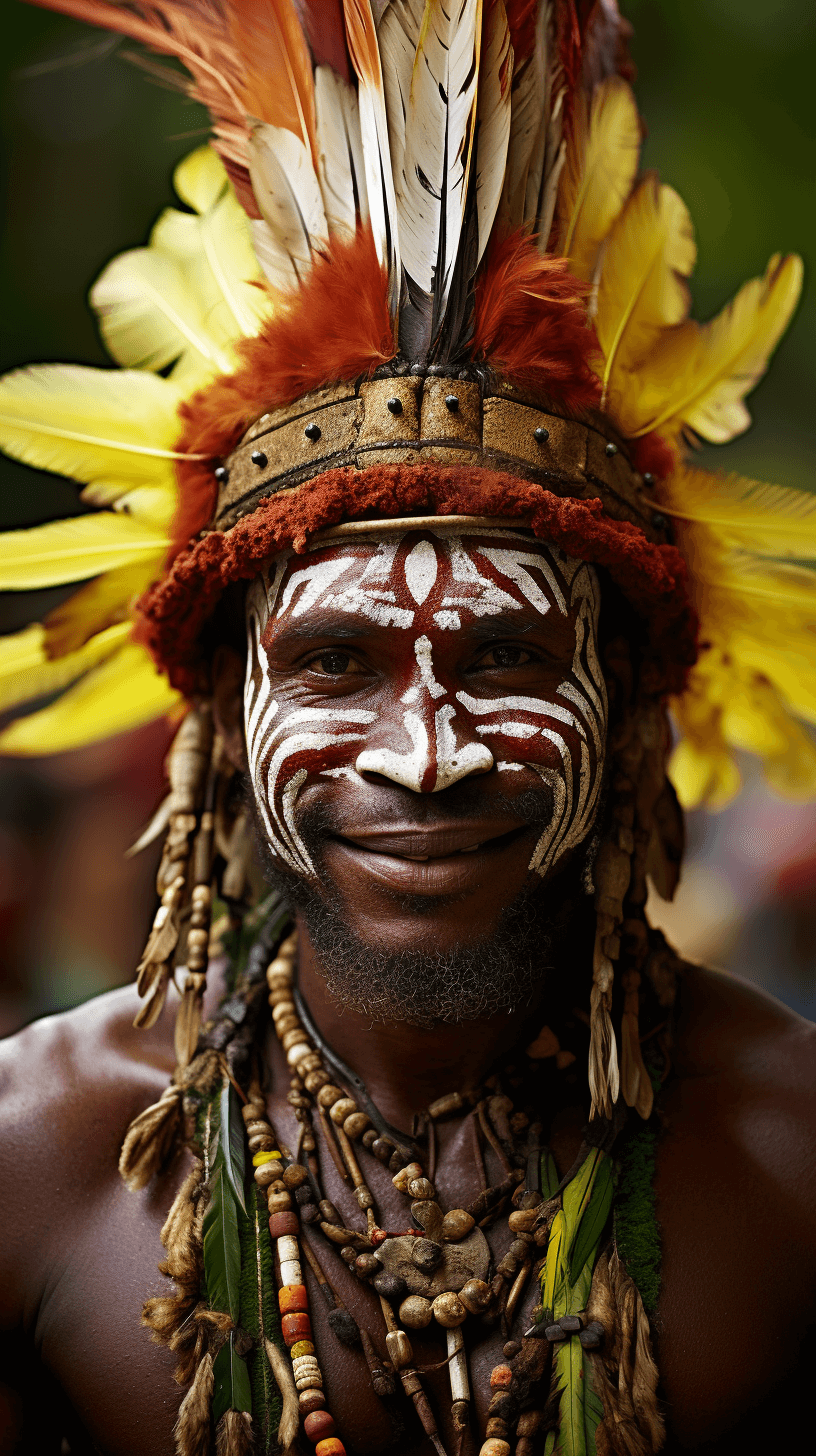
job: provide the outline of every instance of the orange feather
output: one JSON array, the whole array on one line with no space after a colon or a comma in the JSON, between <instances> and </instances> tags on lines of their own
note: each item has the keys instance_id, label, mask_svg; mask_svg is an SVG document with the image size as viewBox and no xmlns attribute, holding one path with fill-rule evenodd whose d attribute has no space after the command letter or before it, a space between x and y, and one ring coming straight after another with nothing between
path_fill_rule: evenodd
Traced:
<instances>
[{"instance_id":1,"label":"orange feather","mask_svg":"<svg viewBox=\"0 0 816 1456\"><path fill-rule=\"evenodd\" d=\"M292 0L266 0L260 5L257 0L231 0L229 9L231 34L243 64L241 93L245 111L253 118L291 131L309 146L314 165L317 159L313 72L308 47Z\"/></svg>"}]
</instances>

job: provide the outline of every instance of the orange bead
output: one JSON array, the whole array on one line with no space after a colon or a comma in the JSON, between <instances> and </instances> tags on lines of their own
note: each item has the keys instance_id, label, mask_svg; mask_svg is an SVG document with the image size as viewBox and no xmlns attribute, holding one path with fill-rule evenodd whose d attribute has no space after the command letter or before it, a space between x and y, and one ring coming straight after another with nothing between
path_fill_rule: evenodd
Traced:
<instances>
[{"instance_id":1,"label":"orange bead","mask_svg":"<svg viewBox=\"0 0 816 1456\"><path fill-rule=\"evenodd\" d=\"M326 1439L319 1441L315 1448L315 1456L346 1456L346 1450L344 1445L339 1438L333 1436Z\"/></svg>"},{"instance_id":2,"label":"orange bead","mask_svg":"<svg viewBox=\"0 0 816 1456\"><path fill-rule=\"evenodd\" d=\"M308 1313L297 1312L284 1314L281 1320L281 1331L285 1343L288 1349L295 1343L300 1340L312 1338L312 1328Z\"/></svg>"},{"instance_id":3,"label":"orange bead","mask_svg":"<svg viewBox=\"0 0 816 1456\"><path fill-rule=\"evenodd\" d=\"M335 1434L336 1426L333 1416L326 1410L316 1410L307 1415L304 1424L304 1432L311 1441L317 1443Z\"/></svg>"},{"instance_id":4,"label":"orange bead","mask_svg":"<svg viewBox=\"0 0 816 1456\"><path fill-rule=\"evenodd\" d=\"M306 1289L303 1284L283 1286L278 1292L279 1306L282 1315L299 1312L308 1312L308 1301Z\"/></svg>"},{"instance_id":5,"label":"orange bead","mask_svg":"<svg viewBox=\"0 0 816 1456\"><path fill-rule=\"evenodd\" d=\"M503 1364L494 1368L491 1374L490 1381L491 1387L495 1389L505 1389L509 1387L512 1381L513 1376L509 1365Z\"/></svg>"}]
</instances>

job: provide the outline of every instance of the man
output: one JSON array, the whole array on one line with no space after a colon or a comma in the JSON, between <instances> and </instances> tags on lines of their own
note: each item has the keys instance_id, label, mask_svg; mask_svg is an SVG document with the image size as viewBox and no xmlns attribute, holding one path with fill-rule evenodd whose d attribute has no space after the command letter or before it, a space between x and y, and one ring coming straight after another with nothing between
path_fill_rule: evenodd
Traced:
<instances>
[{"instance_id":1,"label":"man","mask_svg":"<svg viewBox=\"0 0 816 1456\"><path fill-rule=\"evenodd\" d=\"M103 574L72 600L73 688L100 703L113 675L145 670L114 621L146 570L138 635L191 706L171 752L161 899L136 986L29 1029L4 1046L4 1319L33 1449L200 1453L287 1449L482 1453L795 1448L813 1294L813 1030L774 1002L677 959L644 922L647 875L670 895L682 843L677 803L665 777L670 694L686 735L676 775L720 787L732 771L722 698L729 690L808 765L807 737L784 712L807 695L767 647L768 606L750 616L751 584L802 593L783 524L772 566L762 560L764 517L751 496L680 465L683 429L725 437L743 422L742 400L796 301L798 264L778 261L741 295L739 346L728 314L707 332L685 317L693 247L679 198L636 174L638 124L608 6L581 17L546 11L537 37L513 6L436 10L346 8L338 47L283 5L261 27L238 7L183 32L169 8L161 24L112 9L97 17L185 60L200 87L217 76L216 119L258 256L274 288L300 287L269 316L252 316L246 222L210 158L195 154L178 174L191 213L165 215L134 276L115 261L94 294L126 376L98 380L106 415L74 393L60 448L103 506L82 539ZM40 460L56 428L30 377L4 381L9 450ZM223 898L226 956L206 980L212 892ZM169 459L179 464L174 563L163 570L166 495L176 504ZM181 995L173 1045L161 1012L172 976ZM256 887L250 821L273 895ZM176 301L154 316L157 268ZM536 186L527 114L543 144ZM801 528L808 503L785 498L783 511ZM30 564L44 543L33 532L17 549ZM172 1288L151 1273L163 1242ZM536 226L545 252L507 228ZM787 642L809 628L789 608ZM579 75L568 105L551 88ZM236 318L250 337L230 359ZM97 689L77 676L101 659ZM696 612L703 653L692 675ZM543 55L549 87L532 86Z\"/></svg>"}]
</instances>

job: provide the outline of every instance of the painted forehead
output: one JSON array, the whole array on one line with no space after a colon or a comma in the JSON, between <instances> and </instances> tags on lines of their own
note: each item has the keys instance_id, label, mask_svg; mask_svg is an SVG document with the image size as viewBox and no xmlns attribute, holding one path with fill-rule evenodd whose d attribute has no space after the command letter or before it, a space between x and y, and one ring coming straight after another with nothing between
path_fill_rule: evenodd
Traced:
<instances>
[{"instance_id":1,"label":"painted forehead","mask_svg":"<svg viewBox=\"0 0 816 1456\"><path fill-rule=\"evenodd\" d=\"M508 614L531 606L539 613L569 614L576 596L598 596L594 570L552 545L540 542L519 531L495 529L464 536L443 528L350 538L318 546L305 556L287 552L271 563L264 576L268 613L276 620L295 619L320 608L366 617L382 626L410 629L420 620L443 630L458 630L468 618Z\"/></svg>"}]
</instances>

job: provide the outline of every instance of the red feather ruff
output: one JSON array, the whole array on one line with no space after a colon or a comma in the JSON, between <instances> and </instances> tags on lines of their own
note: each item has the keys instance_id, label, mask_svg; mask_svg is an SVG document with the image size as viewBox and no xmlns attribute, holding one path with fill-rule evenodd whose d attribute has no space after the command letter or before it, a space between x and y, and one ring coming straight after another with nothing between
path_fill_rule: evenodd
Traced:
<instances>
[{"instance_id":1,"label":"red feather ruff","mask_svg":"<svg viewBox=\"0 0 816 1456\"><path fill-rule=\"evenodd\" d=\"M587 320L586 301L590 289L571 276L565 259L541 255L532 239L518 231L492 247L476 288L475 307L474 357L485 361L511 381L556 403L569 415L579 417L586 410L598 406L602 387L590 361L598 355L597 339Z\"/></svg>"},{"instance_id":2,"label":"red feather ruff","mask_svg":"<svg viewBox=\"0 0 816 1456\"><path fill-rule=\"evenodd\" d=\"M141 623L137 634L176 688L188 696L209 692L209 676L199 639L225 588L232 582L253 578L272 556L291 545L302 551L311 534L345 519L390 518L419 514L477 514L528 520L537 536L555 543L571 555L605 568L644 620L664 673L665 691L678 692L696 655L696 620L689 602L685 562L676 547L651 544L637 526L605 517L599 500L560 499L540 485L506 473L464 465L426 465L376 465L360 471L347 467L330 471L300 486L296 493L274 496L226 533L213 531L180 553L165 578L146 593L139 605Z\"/></svg>"},{"instance_id":3,"label":"red feather ruff","mask_svg":"<svg viewBox=\"0 0 816 1456\"><path fill-rule=\"evenodd\" d=\"M217 494L212 465L229 453L254 421L269 409L286 405L312 390L372 373L377 366L394 356L396 348L388 307L386 275L377 257L371 231L365 227L350 242L331 241L325 255L316 260L305 286L292 296L256 337L238 345L242 366L232 375L219 378L179 408L184 427L177 450L207 456L205 461L182 461L177 468L181 504L171 530L176 551L212 520Z\"/></svg>"}]
</instances>

